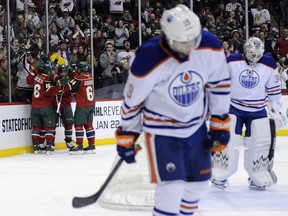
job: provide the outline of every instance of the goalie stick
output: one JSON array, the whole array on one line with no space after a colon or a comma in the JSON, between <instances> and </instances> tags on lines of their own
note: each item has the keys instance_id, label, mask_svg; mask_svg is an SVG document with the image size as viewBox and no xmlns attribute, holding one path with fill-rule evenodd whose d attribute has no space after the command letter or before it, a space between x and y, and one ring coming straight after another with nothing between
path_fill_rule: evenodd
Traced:
<instances>
[{"instance_id":1,"label":"goalie stick","mask_svg":"<svg viewBox=\"0 0 288 216\"><path fill-rule=\"evenodd\" d=\"M86 197L74 197L72 201L72 206L75 208L79 208L84 207L91 204L96 203L99 198L103 192L106 188L109 183L116 173L124 160L125 159L121 158L119 160L107 178L104 183L98 191L94 194L90 196ZM137 152L141 150L141 146L138 144L136 144L135 149L136 155L137 153ZM142 139L142 135L140 135L136 142L137 143L139 143L140 139Z\"/></svg>"}]
</instances>

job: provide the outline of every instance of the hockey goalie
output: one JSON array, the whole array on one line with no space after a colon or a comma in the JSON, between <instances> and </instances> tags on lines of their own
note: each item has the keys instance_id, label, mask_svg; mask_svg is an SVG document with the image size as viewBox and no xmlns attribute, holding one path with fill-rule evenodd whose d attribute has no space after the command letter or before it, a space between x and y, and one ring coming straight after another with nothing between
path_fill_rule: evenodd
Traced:
<instances>
[{"instance_id":1,"label":"hockey goalie","mask_svg":"<svg viewBox=\"0 0 288 216\"><path fill-rule=\"evenodd\" d=\"M235 53L229 56L227 60L231 77L233 87L231 93L231 105L229 113L231 119L230 136L230 140L227 148L219 152L215 152L212 156L213 163L212 176L212 185L219 188L223 189L228 186L228 178L232 176L237 170L238 166L239 150L244 147L244 167L248 174L248 181L251 189L265 190L268 187L275 184L277 180L276 174L273 170L273 164L276 134L276 130L284 126L287 122L286 116L280 113L280 100L281 96L280 81L277 69L276 63L273 58L269 55L264 54L264 45L260 39L252 36L244 45L244 55ZM245 128L244 136L242 136L242 132Z\"/></svg>"}]
</instances>

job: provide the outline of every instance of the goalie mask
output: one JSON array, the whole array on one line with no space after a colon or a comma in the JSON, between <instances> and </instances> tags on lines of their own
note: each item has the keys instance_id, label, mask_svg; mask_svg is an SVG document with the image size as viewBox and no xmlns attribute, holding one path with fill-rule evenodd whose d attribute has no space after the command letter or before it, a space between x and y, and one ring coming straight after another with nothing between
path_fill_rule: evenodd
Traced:
<instances>
[{"instance_id":1,"label":"goalie mask","mask_svg":"<svg viewBox=\"0 0 288 216\"><path fill-rule=\"evenodd\" d=\"M201 24L199 19L197 15L184 5L178 4L176 7L170 10L165 10L162 16L161 21L161 27L167 39L170 48L176 52L186 55L189 55L191 51L199 46L201 39Z\"/></svg>"},{"instance_id":2,"label":"goalie mask","mask_svg":"<svg viewBox=\"0 0 288 216\"><path fill-rule=\"evenodd\" d=\"M262 41L258 38L256 37L252 37L251 39L250 37L244 45L244 52L245 56L247 59L249 63L254 64L258 62L263 55L264 51L264 45Z\"/></svg>"}]
</instances>

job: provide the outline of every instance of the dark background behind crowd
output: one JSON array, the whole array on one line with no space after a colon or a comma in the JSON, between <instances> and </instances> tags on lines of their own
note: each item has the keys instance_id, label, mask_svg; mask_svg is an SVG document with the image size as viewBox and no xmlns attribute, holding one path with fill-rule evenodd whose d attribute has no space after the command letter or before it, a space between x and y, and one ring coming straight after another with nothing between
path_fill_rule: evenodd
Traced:
<instances>
[{"instance_id":1,"label":"dark background behind crowd","mask_svg":"<svg viewBox=\"0 0 288 216\"><path fill-rule=\"evenodd\" d=\"M129 60L135 56L135 50L139 46L138 13L138 0L94 0L92 13L93 27L93 54L91 52L89 0L50 0L48 7L48 21L46 25L45 1L37 0L27 0L27 10L25 10L24 0L10 0L10 25L11 35L7 37L6 15L5 11L7 2L2 0L0 4L0 102L9 102L8 75L7 40L11 38L11 71L11 88L12 100L18 102L27 102L27 98L23 96L23 92L33 92L33 86L29 86L25 81L29 68L28 55L38 55L40 51L49 63L49 70L54 73L57 69L57 65L64 64L70 67L85 60L90 67L93 60L94 82L96 98L113 98L120 97L128 75L129 65ZM244 43L246 39L245 14L245 0L193 0L193 9L199 16L204 29L214 33L221 41L227 57L232 53L242 53ZM249 36L257 36L265 43L265 53L272 55L279 65L285 68L288 66L288 0L276 1L248 0ZM190 7L190 1L180 0L155 0L147 1L143 0L141 14L141 37L143 42L154 36L161 34L160 23L161 14L166 9L172 8L180 2ZM46 35L48 35L49 47L49 53L45 53L46 41ZM49 31L45 32L47 24Z\"/></svg>"}]
</instances>

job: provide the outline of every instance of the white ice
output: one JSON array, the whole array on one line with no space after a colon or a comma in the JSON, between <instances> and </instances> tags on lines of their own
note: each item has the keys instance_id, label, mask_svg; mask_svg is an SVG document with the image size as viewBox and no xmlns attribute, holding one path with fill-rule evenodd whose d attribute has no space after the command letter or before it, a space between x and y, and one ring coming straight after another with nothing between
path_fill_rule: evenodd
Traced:
<instances>
[{"instance_id":1,"label":"white ice","mask_svg":"<svg viewBox=\"0 0 288 216\"><path fill-rule=\"evenodd\" d=\"M10 157L0 159L0 215L3 216L112 216L152 216L151 212L147 211L140 211L136 212L128 211L119 211L102 208L98 203L79 209L74 209L71 204L73 196L88 196L95 193L103 183L108 175L116 153L115 154L115 145L99 146L95 155L70 156L66 150L56 151L52 156L28 154ZM224 191L219 190L211 187L200 203L198 216L288 216L288 137L277 137L277 142L275 156L274 170L278 177L278 183L264 191L253 191L248 188L247 175L243 167L243 153L240 154L239 168L237 173L230 178L230 186Z\"/></svg>"}]
</instances>

